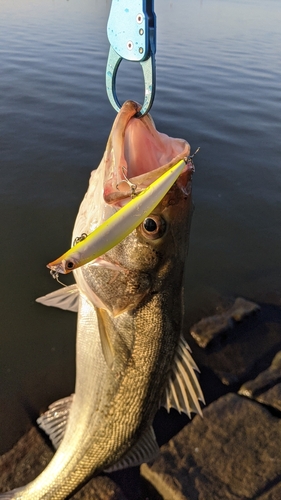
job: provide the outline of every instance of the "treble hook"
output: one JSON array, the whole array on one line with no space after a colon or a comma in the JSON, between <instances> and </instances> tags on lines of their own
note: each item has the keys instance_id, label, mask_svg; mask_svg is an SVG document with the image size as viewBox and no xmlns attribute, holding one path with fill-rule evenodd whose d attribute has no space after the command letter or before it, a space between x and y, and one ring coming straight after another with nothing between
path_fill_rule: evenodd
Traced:
<instances>
[{"instance_id":1,"label":"treble hook","mask_svg":"<svg viewBox=\"0 0 281 500\"><path fill-rule=\"evenodd\" d=\"M133 199L136 195L137 197L135 190L136 192L137 186L137 185L131 182L127 177L125 171L126 169L123 165L122 168L123 175L125 179L121 181L117 184L116 185L116 189L119 190L119 186L120 184L125 182L130 187L131 191L131 196Z\"/></svg>"},{"instance_id":2,"label":"treble hook","mask_svg":"<svg viewBox=\"0 0 281 500\"><path fill-rule=\"evenodd\" d=\"M193 159L195 155L199 152L200 148L199 146L194 153L193 154L193 155L188 156L184 158L184 160L186 164L191 163L191 164L193 168L194 171L194 164Z\"/></svg>"},{"instance_id":3,"label":"treble hook","mask_svg":"<svg viewBox=\"0 0 281 500\"><path fill-rule=\"evenodd\" d=\"M77 244L85 239L88 235L86 233L82 233L81 236L75 238L73 242L73 244L72 246L78 245Z\"/></svg>"},{"instance_id":4,"label":"treble hook","mask_svg":"<svg viewBox=\"0 0 281 500\"><path fill-rule=\"evenodd\" d=\"M60 284L65 287L67 287L67 285L60 281L59 278L59 274L58 272L54 270L50 270L50 274L52 277L54 279Z\"/></svg>"},{"instance_id":5,"label":"treble hook","mask_svg":"<svg viewBox=\"0 0 281 500\"><path fill-rule=\"evenodd\" d=\"M199 146L194 153L193 154L193 155L188 156L188 160L193 160L194 156L199 152L200 148Z\"/></svg>"}]
</instances>

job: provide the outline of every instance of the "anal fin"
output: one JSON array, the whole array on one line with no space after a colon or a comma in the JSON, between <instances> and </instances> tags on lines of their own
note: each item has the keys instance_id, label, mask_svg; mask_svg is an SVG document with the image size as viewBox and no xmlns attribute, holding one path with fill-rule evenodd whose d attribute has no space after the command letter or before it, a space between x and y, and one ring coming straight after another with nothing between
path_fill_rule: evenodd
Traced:
<instances>
[{"instance_id":1,"label":"anal fin","mask_svg":"<svg viewBox=\"0 0 281 500\"><path fill-rule=\"evenodd\" d=\"M155 459L159 454L159 449L154 432L152 427L149 427L142 435L136 444L115 464L109 468L104 471L107 472L111 472L131 467L139 466L143 463L151 461Z\"/></svg>"},{"instance_id":2,"label":"anal fin","mask_svg":"<svg viewBox=\"0 0 281 500\"><path fill-rule=\"evenodd\" d=\"M67 423L74 396L74 393L71 396L58 400L53 403L49 406L47 411L40 416L37 420L39 427L42 428L49 437L53 444L56 450L58 448L64 436Z\"/></svg>"}]
</instances>

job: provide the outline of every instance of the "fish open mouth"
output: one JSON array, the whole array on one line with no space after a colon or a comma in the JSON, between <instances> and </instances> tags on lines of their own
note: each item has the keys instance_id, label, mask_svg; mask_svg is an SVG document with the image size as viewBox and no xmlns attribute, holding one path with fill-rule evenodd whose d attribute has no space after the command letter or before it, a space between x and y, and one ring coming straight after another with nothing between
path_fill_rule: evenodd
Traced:
<instances>
[{"instance_id":1,"label":"fish open mouth","mask_svg":"<svg viewBox=\"0 0 281 500\"><path fill-rule=\"evenodd\" d=\"M183 139L172 138L165 134L158 132L150 115L141 116L137 118L136 115L141 107L138 103L131 101L126 101L116 117L108 143L105 155L104 198L106 203L117 205L133 194L139 193L180 160L190 157L190 145ZM186 175L188 168L186 168L180 176L177 182L179 186L185 189L190 175Z\"/></svg>"}]
</instances>

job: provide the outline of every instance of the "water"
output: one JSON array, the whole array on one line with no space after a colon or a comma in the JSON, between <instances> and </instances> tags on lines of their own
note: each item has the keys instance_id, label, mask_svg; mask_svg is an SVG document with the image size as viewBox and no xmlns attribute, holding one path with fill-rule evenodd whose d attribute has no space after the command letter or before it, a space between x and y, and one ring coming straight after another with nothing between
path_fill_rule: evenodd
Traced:
<instances>
[{"instance_id":1,"label":"water","mask_svg":"<svg viewBox=\"0 0 281 500\"><path fill-rule=\"evenodd\" d=\"M107 99L104 80L108 48L106 24L111 2L90 0L0 0L0 130L1 284L0 407L0 452L7 450L25 430L40 410L57 398L70 394L74 385L75 341L75 315L35 304L34 299L57 288L44 266L68 247L76 211L87 187L90 172L100 161L115 114ZM279 0L204 0L156 1L157 25L157 91L152 113L158 128L172 136L187 138L194 150L200 146L194 179L194 198L196 209L194 214L186 280L187 318L194 316L218 295L240 295L259 300L274 292L280 292L281 250L280 224L281 152L281 105L280 92L281 70L281 5ZM120 100L133 99L143 101L143 87L140 67L122 63L118 77L118 93Z\"/></svg>"}]
</instances>

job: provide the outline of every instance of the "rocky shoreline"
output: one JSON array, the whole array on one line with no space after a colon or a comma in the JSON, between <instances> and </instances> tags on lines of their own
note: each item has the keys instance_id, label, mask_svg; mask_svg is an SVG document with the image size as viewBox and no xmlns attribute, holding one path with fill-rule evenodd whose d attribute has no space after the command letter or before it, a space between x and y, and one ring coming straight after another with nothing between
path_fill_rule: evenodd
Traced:
<instances>
[{"instance_id":1,"label":"rocky shoreline","mask_svg":"<svg viewBox=\"0 0 281 500\"><path fill-rule=\"evenodd\" d=\"M144 464L140 467L95 477L70 498L76 499L119 500L240 500L252 499L281 500L281 301L279 296L274 296L274 300L256 303L241 298L221 300L214 310L191 327L187 326L186 337L192 349L194 357L201 371L200 380L207 404L203 410L203 420L198 414L190 421L185 416L173 411L169 414L163 409L159 411L155 420L155 431L161 449L159 457L151 464ZM48 441L35 425L18 442L12 449L0 458L0 492L26 484L39 474L53 456L53 451Z\"/></svg>"}]
</instances>

